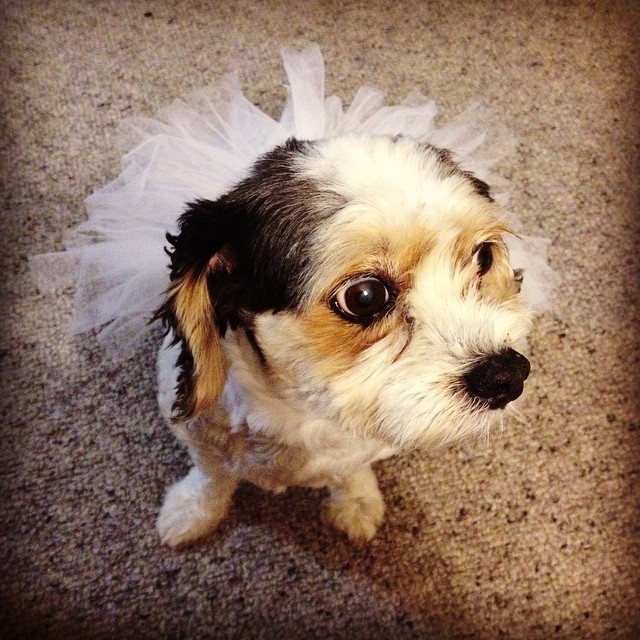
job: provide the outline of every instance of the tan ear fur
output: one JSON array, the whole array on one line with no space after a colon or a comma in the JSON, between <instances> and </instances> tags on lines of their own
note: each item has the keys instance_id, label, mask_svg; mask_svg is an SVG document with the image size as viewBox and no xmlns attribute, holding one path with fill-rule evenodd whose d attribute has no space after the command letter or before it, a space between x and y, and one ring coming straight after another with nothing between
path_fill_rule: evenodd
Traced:
<instances>
[{"instance_id":1,"label":"tan ear fur","mask_svg":"<svg viewBox=\"0 0 640 640\"><path fill-rule=\"evenodd\" d=\"M215 402L223 390L226 378L226 365L219 332L209 291L208 277L211 273L221 269L228 270L228 264L222 256L216 255L211 260L206 269L191 269L172 285L169 293L175 315L177 332L186 343L192 357L193 363L190 383L185 390L184 405L183 410L186 415L193 416Z\"/></svg>"}]
</instances>

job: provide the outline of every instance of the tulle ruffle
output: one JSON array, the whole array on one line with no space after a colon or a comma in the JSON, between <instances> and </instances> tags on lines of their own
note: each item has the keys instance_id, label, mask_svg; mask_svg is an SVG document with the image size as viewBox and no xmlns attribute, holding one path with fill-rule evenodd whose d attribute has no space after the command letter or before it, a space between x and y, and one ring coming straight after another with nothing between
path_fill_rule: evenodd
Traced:
<instances>
[{"instance_id":1,"label":"tulle ruffle","mask_svg":"<svg viewBox=\"0 0 640 640\"><path fill-rule=\"evenodd\" d=\"M73 333L94 331L100 343L115 355L125 355L148 332L148 320L161 302L168 283L167 257L164 251L166 232L175 232L177 219L187 202L197 198L218 199L245 175L256 158L288 138L315 139L350 132L377 134L403 134L451 150L463 166L491 184L504 188L497 176L490 174L493 163L513 146L512 138L480 103L474 104L455 120L436 128L436 104L417 93L410 94L401 105L386 106L381 90L362 86L347 109L336 96L325 97L323 58L317 45L298 52L285 49L282 54L290 91L280 119L271 118L244 97L237 75L226 76L220 83L199 92L187 101L178 100L159 112L156 118L133 118L122 122L122 136L129 150L123 158L121 175L86 199L87 220L67 234L64 252L35 256L30 263L40 291L75 285L74 313L70 328ZM526 269L522 295L533 312L547 309L553 274L546 263L547 240L522 236L509 242L514 266ZM497 195L497 200L506 200L504 192Z\"/></svg>"}]
</instances>

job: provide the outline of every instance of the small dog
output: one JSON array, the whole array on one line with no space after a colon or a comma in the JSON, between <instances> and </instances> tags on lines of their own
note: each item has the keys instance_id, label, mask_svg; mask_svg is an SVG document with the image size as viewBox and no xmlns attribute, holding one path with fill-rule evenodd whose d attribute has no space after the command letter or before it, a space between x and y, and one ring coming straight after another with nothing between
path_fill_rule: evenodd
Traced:
<instances>
[{"instance_id":1,"label":"small dog","mask_svg":"<svg viewBox=\"0 0 640 640\"><path fill-rule=\"evenodd\" d=\"M491 427L521 394L531 365L518 351L530 326L530 317L519 297L522 274L510 266L505 238L511 233L485 183L459 167L449 152L408 138L352 134L311 142L292 139L260 158L244 180L217 201L193 201L179 220L179 233L170 236L170 284L165 303L156 314L169 332L159 358L159 403L176 436L188 446L194 465L186 477L169 488L156 525L163 542L175 548L192 542L214 530L225 517L238 482L245 480L277 493L292 485L330 488L327 519L356 542L370 540L383 520L384 503L370 464L410 448L445 442Z\"/></svg>"}]
</instances>

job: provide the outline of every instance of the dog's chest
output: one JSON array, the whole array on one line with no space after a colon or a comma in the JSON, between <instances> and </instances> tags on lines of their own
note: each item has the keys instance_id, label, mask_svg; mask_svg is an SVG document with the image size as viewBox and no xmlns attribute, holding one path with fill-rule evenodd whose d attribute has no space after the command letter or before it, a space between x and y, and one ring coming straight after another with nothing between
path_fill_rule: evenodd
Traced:
<instances>
[{"instance_id":1,"label":"dog's chest","mask_svg":"<svg viewBox=\"0 0 640 640\"><path fill-rule=\"evenodd\" d=\"M393 450L370 441L354 442L351 438L342 443L319 443L318 447L312 450L302 445L282 444L274 441L268 442L259 438L251 437L247 440L249 446L240 457L235 457L234 462L240 465L241 476L266 490L281 492L289 486L321 487L329 485L339 486L356 471L376 460L385 458L394 454Z\"/></svg>"},{"instance_id":2,"label":"dog's chest","mask_svg":"<svg viewBox=\"0 0 640 640\"><path fill-rule=\"evenodd\" d=\"M246 389L234 385L232 380L224 394L221 409L226 413L228 430L224 436L218 431L217 437L224 440L223 455L230 470L238 475L267 490L278 492L292 486L322 487L328 485L339 485L360 468L373 462L393 455L396 451L381 441L366 438L340 430L330 421L309 415L283 401L270 397L262 400L248 393Z\"/></svg>"}]
</instances>

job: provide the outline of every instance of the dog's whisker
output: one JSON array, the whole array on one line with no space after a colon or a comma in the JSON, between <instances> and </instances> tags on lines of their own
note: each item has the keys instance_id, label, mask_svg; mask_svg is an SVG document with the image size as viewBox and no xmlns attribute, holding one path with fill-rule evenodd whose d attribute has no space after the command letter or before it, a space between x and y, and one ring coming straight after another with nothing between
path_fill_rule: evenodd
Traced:
<instances>
[{"instance_id":1,"label":"dog's whisker","mask_svg":"<svg viewBox=\"0 0 640 640\"><path fill-rule=\"evenodd\" d=\"M521 424L527 427L531 427L531 422L527 415L516 406L512 403L509 407L509 417L514 419Z\"/></svg>"}]
</instances>

